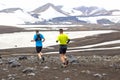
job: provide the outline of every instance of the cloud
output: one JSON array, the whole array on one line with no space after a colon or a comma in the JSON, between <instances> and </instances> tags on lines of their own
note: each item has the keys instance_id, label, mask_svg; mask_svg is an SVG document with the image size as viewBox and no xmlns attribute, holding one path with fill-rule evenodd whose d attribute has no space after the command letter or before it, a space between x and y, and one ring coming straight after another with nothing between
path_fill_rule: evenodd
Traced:
<instances>
[{"instance_id":1,"label":"cloud","mask_svg":"<svg viewBox=\"0 0 120 80\"><path fill-rule=\"evenodd\" d=\"M85 5L83 6L89 6L87 7L91 6L95 6L102 7L106 9L119 9L120 8L119 1L120 0L0 0L0 4L5 4L7 8L8 7L19 7L23 8L27 10L32 10L47 3L53 3L55 5L63 5L64 7L71 8L81 6Z\"/></svg>"}]
</instances>

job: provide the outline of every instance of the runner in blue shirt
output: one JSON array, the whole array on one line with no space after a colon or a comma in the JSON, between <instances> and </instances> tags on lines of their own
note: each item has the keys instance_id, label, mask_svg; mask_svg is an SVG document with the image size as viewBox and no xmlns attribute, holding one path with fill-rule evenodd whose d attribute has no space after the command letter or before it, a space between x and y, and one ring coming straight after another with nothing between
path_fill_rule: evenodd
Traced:
<instances>
[{"instance_id":1,"label":"runner in blue shirt","mask_svg":"<svg viewBox=\"0 0 120 80\"><path fill-rule=\"evenodd\" d=\"M41 52L43 45L42 43L46 40L45 39L43 35L39 33L39 30L36 30L36 34L34 36L33 40L30 41L32 42L36 42L36 50L38 54L38 58L39 60L43 60L44 62L44 57L42 55L44 54Z\"/></svg>"}]
</instances>

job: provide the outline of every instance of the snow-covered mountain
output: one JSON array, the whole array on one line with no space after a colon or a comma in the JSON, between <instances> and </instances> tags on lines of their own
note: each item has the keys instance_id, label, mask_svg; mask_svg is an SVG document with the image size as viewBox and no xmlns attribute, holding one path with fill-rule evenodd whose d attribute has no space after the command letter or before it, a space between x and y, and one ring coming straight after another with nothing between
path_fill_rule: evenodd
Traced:
<instances>
[{"instance_id":1,"label":"snow-covered mountain","mask_svg":"<svg viewBox=\"0 0 120 80\"><path fill-rule=\"evenodd\" d=\"M105 24L111 23L115 23L120 22L120 10L106 10L103 8L96 7L94 6L88 7L82 6L78 7L63 11L64 6L54 6L53 4L49 3L44 5L40 7L39 7L36 9L30 12L33 13L35 16L35 14L39 16L38 18L41 18L43 20L47 20L51 19L51 20L54 24L55 22L60 23L58 22L62 23L61 22L65 23L65 21L67 22L71 22L73 25L75 22L80 23L78 22L82 23L80 22L85 23L85 22L88 23L105 23L103 24L107 23Z\"/></svg>"},{"instance_id":2,"label":"snow-covered mountain","mask_svg":"<svg viewBox=\"0 0 120 80\"><path fill-rule=\"evenodd\" d=\"M41 6L34 10L29 13L31 13L35 15L36 14L38 14L38 17L45 20L48 19L54 18L57 17L63 17L70 16L67 12L63 11L58 7L53 5L54 4L49 3L47 4L46 4L42 6Z\"/></svg>"},{"instance_id":3,"label":"snow-covered mountain","mask_svg":"<svg viewBox=\"0 0 120 80\"><path fill-rule=\"evenodd\" d=\"M24 9L18 8L6 8L8 9L4 9L0 11L0 25L4 25L4 24L8 25L17 24L25 24L27 22L31 22L31 23L36 21L37 20L28 13L23 10Z\"/></svg>"},{"instance_id":4,"label":"snow-covered mountain","mask_svg":"<svg viewBox=\"0 0 120 80\"><path fill-rule=\"evenodd\" d=\"M47 4L46 4L42 6L41 6L36 9L32 11L31 12L35 14L39 14L41 17L42 15L40 14L44 13L51 11L50 12L49 14L53 12L55 12L59 13L59 14L57 14L58 16L57 17L64 17L63 16L64 15L65 16L103 16L108 15L106 16L111 15L112 15L116 12L118 12L119 14L120 10L107 10L103 8L100 8L95 6L87 7L83 6L77 7L67 10L68 9L65 10L61 9L65 6L58 7L60 6L54 6L53 4L49 3ZM55 13L51 15L56 15ZM62 14L62 16L60 15L60 16L58 15L60 14Z\"/></svg>"},{"instance_id":5,"label":"snow-covered mountain","mask_svg":"<svg viewBox=\"0 0 120 80\"><path fill-rule=\"evenodd\" d=\"M106 10L106 9L93 6L89 7L82 6L78 7L75 7L68 10L69 9L62 9L65 7L61 5L54 6L56 5L49 3L43 5L38 7L31 11L25 11L24 9L17 7L13 7L1 9L0 12L0 24L4 25L5 24L27 24L25 23L30 24L42 24L40 23L45 24L50 23L55 24L53 23L58 24L58 23L61 24L61 22L66 24L67 23L71 24L80 23L105 23L103 24L108 23L119 23L120 21L120 10ZM1 3L0 5L1 7ZM3 8L3 5L2 6Z\"/></svg>"},{"instance_id":6,"label":"snow-covered mountain","mask_svg":"<svg viewBox=\"0 0 120 80\"><path fill-rule=\"evenodd\" d=\"M93 6L89 7L81 6L73 9L80 11L81 11L83 16L96 16L107 15L111 15L111 12L108 11L102 8L97 7Z\"/></svg>"}]
</instances>

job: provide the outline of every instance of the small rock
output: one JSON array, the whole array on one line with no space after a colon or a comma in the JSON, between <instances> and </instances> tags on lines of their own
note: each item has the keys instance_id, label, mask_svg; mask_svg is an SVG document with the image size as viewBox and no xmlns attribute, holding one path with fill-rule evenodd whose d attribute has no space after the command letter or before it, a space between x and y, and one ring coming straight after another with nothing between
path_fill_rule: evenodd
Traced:
<instances>
[{"instance_id":1,"label":"small rock","mask_svg":"<svg viewBox=\"0 0 120 80\"><path fill-rule=\"evenodd\" d=\"M8 76L8 80L15 80L15 76L18 74L9 74Z\"/></svg>"},{"instance_id":2,"label":"small rock","mask_svg":"<svg viewBox=\"0 0 120 80\"><path fill-rule=\"evenodd\" d=\"M15 62L17 60L13 59L9 59L11 60L8 60L8 64L11 64Z\"/></svg>"},{"instance_id":3,"label":"small rock","mask_svg":"<svg viewBox=\"0 0 120 80\"><path fill-rule=\"evenodd\" d=\"M95 77L97 77L102 78L103 76L101 74L97 73L92 75Z\"/></svg>"},{"instance_id":4,"label":"small rock","mask_svg":"<svg viewBox=\"0 0 120 80\"><path fill-rule=\"evenodd\" d=\"M60 77L55 76L55 79L58 79Z\"/></svg>"},{"instance_id":5,"label":"small rock","mask_svg":"<svg viewBox=\"0 0 120 80\"><path fill-rule=\"evenodd\" d=\"M26 73L34 73L32 72L36 69L32 68L28 67L29 68L26 68L21 72Z\"/></svg>"},{"instance_id":6,"label":"small rock","mask_svg":"<svg viewBox=\"0 0 120 80\"><path fill-rule=\"evenodd\" d=\"M29 73L26 75L31 76L35 76L35 73Z\"/></svg>"},{"instance_id":7,"label":"small rock","mask_svg":"<svg viewBox=\"0 0 120 80\"><path fill-rule=\"evenodd\" d=\"M13 67L18 67L22 65L18 62L16 61L15 61L11 63L10 66Z\"/></svg>"},{"instance_id":8,"label":"small rock","mask_svg":"<svg viewBox=\"0 0 120 80\"><path fill-rule=\"evenodd\" d=\"M51 67L46 66L44 67L42 68L44 69L49 69Z\"/></svg>"},{"instance_id":9,"label":"small rock","mask_svg":"<svg viewBox=\"0 0 120 80\"><path fill-rule=\"evenodd\" d=\"M70 78L66 78L63 80L72 80Z\"/></svg>"},{"instance_id":10,"label":"small rock","mask_svg":"<svg viewBox=\"0 0 120 80\"><path fill-rule=\"evenodd\" d=\"M8 71L8 69L7 68L3 68L4 71Z\"/></svg>"},{"instance_id":11,"label":"small rock","mask_svg":"<svg viewBox=\"0 0 120 80\"><path fill-rule=\"evenodd\" d=\"M109 66L116 69L120 69L120 64L115 63L110 65Z\"/></svg>"},{"instance_id":12,"label":"small rock","mask_svg":"<svg viewBox=\"0 0 120 80\"><path fill-rule=\"evenodd\" d=\"M101 74L104 76L107 76L107 74L105 73Z\"/></svg>"},{"instance_id":13,"label":"small rock","mask_svg":"<svg viewBox=\"0 0 120 80\"><path fill-rule=\"evenodd\" d=\"M20 55L19 60L24 60L28 58L25 56L21 56Z\"/></svg>"},{"instance_id":14,"label":"small rock","mask_svg":"<svg viewBox=\"0 0 120 80\"><path fill-rule=\"evenodd\" d=\"M76 57L72 55L68 55L68 59L71 64L78 64L79 62L79 61Z\"/></svg>"},{"instance_id":15,"label":"small rock","mask_svg":"<svg viewBox=\"0 0 120 80\"><path fill-rule=\"evenodd\" d=\"M11 78L9 77L13 78L18 75L16 74L9 74L8 77Z\"/></svg>"},{"instance_id":16,"label":"small rock","mask_svg":"<svg viewBox=\"0 0 120 80\"><path fill-rule=\"evenodd\" d=\"M9 77L8 80L15 80L15 78L13 77Z\"/></svg>"},{"instance_id":17,"label":"small rock","mask_svg":"<svg viewBox=\"0 0 120 80\"><path fill-rule=\"evenodd\" d=\"M63 73L69 73L71 71L67 70L64 70Z\"/></svg>"},{"instance_id":18,"label":"small rock","mask_svg":"<svg viewBox=\"0 0 120 80\"><path fill-rule=\"evenodd\" d=\"M88 70L84 70L80 72L84 73L91 74L92 72Z\"/></svg>"}]
</instances>

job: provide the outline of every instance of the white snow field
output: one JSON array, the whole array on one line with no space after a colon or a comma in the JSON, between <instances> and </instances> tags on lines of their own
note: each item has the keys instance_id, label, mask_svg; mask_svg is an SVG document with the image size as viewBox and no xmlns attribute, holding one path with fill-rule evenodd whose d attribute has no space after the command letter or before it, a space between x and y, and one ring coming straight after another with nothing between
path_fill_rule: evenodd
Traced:
<instances>
[{"instance_id":1,"label":"white snow field","mask_svg":"<svg viewBox=\"0 0 120 80\"><path fill-rule=\"evenodd\" d=\"M4 34L0 34L0 49L5 49L14 48L29 47L34 47L35 45L35 43L30 41L32 40L35 33L36 32L14 32L16 33L11 33L7 34L9 33ZM67 32L65 31L71 39L78 38L86 37L87 36L91 36L95 35L109 33L114 32L116 31L110 30L98 30L94 31L71 31ZM56 42L56 38L59 33L58 31L42 31L44 32L39 32L43 34L46 40L43 44L44 47L48 47L49 46L59 44L57 43ZM87 47L96 46L103 45L116 43L120 43L119 39L118 41L111 41L109 44L109 42L97 44L89 45L87 46L87 45L82 48ZM79 46L74 47L77 48L79 48Z\"/></svg>"}]
</instances>

